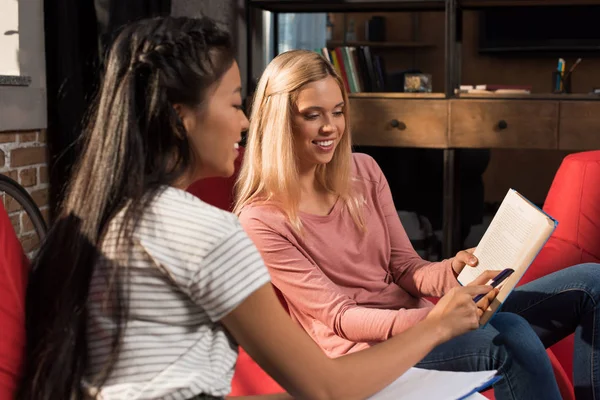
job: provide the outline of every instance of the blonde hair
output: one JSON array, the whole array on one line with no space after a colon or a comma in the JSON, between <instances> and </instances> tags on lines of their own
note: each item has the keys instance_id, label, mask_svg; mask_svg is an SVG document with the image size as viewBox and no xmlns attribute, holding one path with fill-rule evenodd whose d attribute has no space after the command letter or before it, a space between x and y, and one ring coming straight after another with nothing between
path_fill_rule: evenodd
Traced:
<instances>
[{"instance_id":1,"label":"blonde hair","mask_svg":"<svg viewBox=\"0 0 600 400\"><path fill-rule=\"evenodd\" d=\"M304 85L330 77L335 79L341 91L344 103L343 112L346 122L346 127L330 163L317 166L316 179L325 189L339 196L344 201L350 212L355 223L363 230L364 224L360 210L361 203L354 194L351 181L352 157L350 132L348 127L349 101L342 80L333 67L325 58L315 52L303 50L292 50L279 55L268 65L259 82L253 100L247 144L244 158L236 185L236 200L233 213L239 214L244 206L254 202L274 201L286 215L294 228L300 230L301 224L298 214L300 190L292 127L292 115L300 91Z\"/></svg>"}]
</instances>

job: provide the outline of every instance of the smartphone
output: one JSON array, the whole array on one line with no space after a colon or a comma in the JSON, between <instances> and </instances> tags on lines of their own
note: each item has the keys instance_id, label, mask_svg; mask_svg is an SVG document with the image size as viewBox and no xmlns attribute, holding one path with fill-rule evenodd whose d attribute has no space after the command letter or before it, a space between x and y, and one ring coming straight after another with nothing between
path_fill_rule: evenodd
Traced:
<instances>
[{"instance_id":1,"label":"smartphone","mask_svg":"<svg viewBox=\"0 0 600 400\"><path fill-rule=\"evenodd\" d=\"M492 280L491 285L494 289L495 288L499 285L511 275L514 271L513 269L507 268L501 272ZM486 294L481 294L476 296L473 300L477 302L482 299L485 295Z\"/></svg>"}]
</instances>

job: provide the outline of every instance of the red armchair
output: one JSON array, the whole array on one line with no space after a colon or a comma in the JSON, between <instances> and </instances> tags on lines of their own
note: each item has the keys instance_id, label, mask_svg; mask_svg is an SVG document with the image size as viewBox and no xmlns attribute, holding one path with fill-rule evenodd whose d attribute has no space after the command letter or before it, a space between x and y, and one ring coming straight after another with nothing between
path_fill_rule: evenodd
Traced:
<instances>
[{"instance_id":1,"label":"red armchair","mask_svg":"<svg viewBox=\"0 0 600 400\"><path fill-rule=\"evenodd\" d=\"M14 231L12 224L1 202L0 204L0 328L0 400L6 400L13 399L20 371L25 343L25 292L29 266L29 262Z\"/></svg>"},{"instance_id":2,"label":"red armchair","mask_svg":"<svg viewBox=\"0 0 600 400\"><path fill-rule=\"evenodd\" d=\"M537 278L570 266L589 262L600 263L600 151L590 151L568 155L563 161L556 174L548 194L543 209L559 221L557 228L521 281L525 283ZM570 397L563 395L565 399L574 399L572 383L573 336L571 335L551 347L557 361L564 371L568 381L564 384L570 384Z\"/></svg>"},{"instance_id":3,"label":"red armchair","mask_svg":"<svg viewBox=\"0 0 600 400\"><path fill-rule=\"evenodd\" d=\"M577 264L591 262L600 263L600 150L571 154L564 159L556 174L546 199L543 209L559 221L557 228L521 280L521 285L548 274ZM549 348L548 351L562 395L565 400L575 399L572 381L573 334Z\"/></svg>"}]
</instances>

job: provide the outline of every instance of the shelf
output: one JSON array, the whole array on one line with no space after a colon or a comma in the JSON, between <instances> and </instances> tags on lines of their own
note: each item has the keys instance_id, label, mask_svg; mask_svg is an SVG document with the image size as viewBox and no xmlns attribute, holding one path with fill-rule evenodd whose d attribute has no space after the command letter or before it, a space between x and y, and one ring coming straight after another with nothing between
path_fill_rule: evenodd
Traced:
<instances>
[{"instance_id":1,"label":"shelf","mask_svg":"<svg viewBox=\"0 0 600 400\"><path fill-rule=\"evenodd\" d=\"M408 99L445 99L446 97L444 93L421 93L385 92L381 92L377 93L373 92L364 92L362 93L350 93L349 96L351 98L360 98L362 99L367 98L371 98Z\"/></svg>"},{"instance_id":2,"label":"shelf","mask_svg":"<svg viewBox=\"0 0 600 400\"><path fill-rule=\"evenodd\" d=\"M491 93L487 94L483 93L461 93L454 96L450 99L475 99L506 100L577 100L600 101L600 95L584 94L585 93L573 94L561 94L545 93L523 94L499 94ZM393 92L361 92L359 93L349 93L349 98L359 98L363 99L376 98L399 99L446 99L445 93L415 93Z\"/></svg>"},{"instance_id":3,"label":"shelf","mask_svg":"<svg viewBox=\"0 0 600 400\"><path fill-rule=\"evenodd\" d=\"M461 94L456 94L454 98L459 99L498 99L531 100L581 100L600 101L600 95L586 94L583 93L579 94L563 94L543 93L521 94L514 94L506 93L508 94L484 93L459 93Z\"/></svg>"},{"instance_id":4,"label":"shelf","mask_svg":"<svg viewBox=\"0 0 600 400\"><path fill-rule=\"evenodd\" d=\"M327 47L351 46L355 47L360 46L368 46L372 48L427 48L434 47L436 46L430 43L420 42L390 42L386 41L382 42L364 41L349 41L333 40L327 42Z\"/></svg>"},{"instance_id":5,"label":"shelf","mask_svg":"<svg viewBox=\"0 0 600 400\"><path fill-rule=\"evenodd\" d=\"M249 0L250 6L259 8L267 11L284 13L301 12L379 12L402 11L428 11L432 10L443 11L445 8L445 0L380 0L376 1L362 0L322 0L289 1L283 0Z\"/></svg>"},{"instance_id":6,"label":"shelf","mask_svg":"<svg viewBox=\"0 0 600 400\"><path fill-rule=\"evenodd\" d=\"M599 5L598 0L457 0L461 8L469 10L480 9L490 7L503 7L526 6L564 6L587 5Z\"/></svg>"}]
</instances>

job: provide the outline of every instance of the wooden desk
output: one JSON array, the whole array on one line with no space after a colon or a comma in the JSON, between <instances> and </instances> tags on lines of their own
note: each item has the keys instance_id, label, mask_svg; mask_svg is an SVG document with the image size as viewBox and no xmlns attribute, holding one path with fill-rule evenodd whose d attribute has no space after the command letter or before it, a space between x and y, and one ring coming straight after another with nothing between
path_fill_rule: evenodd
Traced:
<instances>
[{"instance_id":1,"label":"wooden desk","mask_svg":"<svg viewBox=\"0 0 600 400\"><path fill-rule=\"evenodd\" d=\"M461 95L448 99L442 94L370 93L351 95L351 126L354 143L358 145L395 147L438 148L444 150L444 230L443 257L450 257L459 250L458 236L457 184L455 150L460 148L575 150L591 150L600 148L600 97L585 95L509 95L477 94Z\"/></svg>"}]
</instances>

